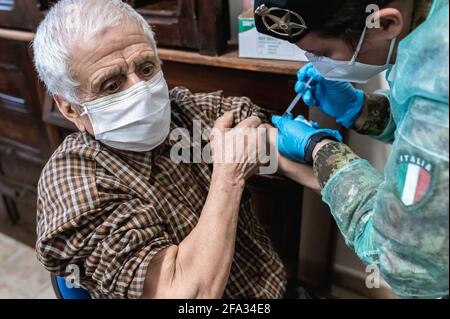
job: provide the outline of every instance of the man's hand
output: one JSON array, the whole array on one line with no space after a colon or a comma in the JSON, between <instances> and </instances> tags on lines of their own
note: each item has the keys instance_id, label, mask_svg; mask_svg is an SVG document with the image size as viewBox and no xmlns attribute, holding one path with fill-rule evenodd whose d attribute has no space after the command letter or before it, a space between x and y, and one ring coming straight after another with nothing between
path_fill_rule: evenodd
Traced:
<instances>
[{"instance_id":1,"label":"man's hand","mask_svg":"<svg viewBox=\"0 0 450 319\"><path fill-rule=\"evenodd\" d=\"M229 112L219 118L216 122L210 137L212 156L214 164L214 173L234 184L243 185L247 179L256 173L261 164L260 162L261 156L260 151L262 148L259 144L262 140L262 134L266 134L265 129L260 127L262 121L256 117L251 117L243 121L233 129L234 118L233 113Z\"/></svg>"}]
</instances>

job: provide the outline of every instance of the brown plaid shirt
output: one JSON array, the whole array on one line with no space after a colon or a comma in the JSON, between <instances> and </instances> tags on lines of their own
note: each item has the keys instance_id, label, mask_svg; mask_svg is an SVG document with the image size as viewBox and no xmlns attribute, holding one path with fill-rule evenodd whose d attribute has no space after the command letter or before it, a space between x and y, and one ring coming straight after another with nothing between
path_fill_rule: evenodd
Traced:
<instances>
[{"instance_id":1,"label":"brown plaid shirt","mask_svg":"<svg viewBox=\"0 0 450 319\"><path fill-rule=\"evenodd\" d=\"M54 154L44 169L38 186L37 241L36 247L39 261L50 271L60 275L67 274L67 265L78 265L81 270L81 285L88 290L94 298L138 298L142 296L146 270L153 256L171 245L178 245L193 229L197 224L209 191L211 166L206 164L174 164L170 158L170 147L177 142L168 140L151 153L133 153L114 150L105 146L86 133L75 133L68 137ZM235 252L231 271L224 298L281 298L285 292L286 274L280 259L252 210L249 196L244 196L241 204ZM209 94L193 94L185 88L176 88L171 91L172 111L172 128L185 128L192 132L193 120L201 120L203 127L212 127L216 119L226 111L234 110L236 123L252 115L265 116L248 98L224 98L221 92Z\"/></svg>"}]
</instances>

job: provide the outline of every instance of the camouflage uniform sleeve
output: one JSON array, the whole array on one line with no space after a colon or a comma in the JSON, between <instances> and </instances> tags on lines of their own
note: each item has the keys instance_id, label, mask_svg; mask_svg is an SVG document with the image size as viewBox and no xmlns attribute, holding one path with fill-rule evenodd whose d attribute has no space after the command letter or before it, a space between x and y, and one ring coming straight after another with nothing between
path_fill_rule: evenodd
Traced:
<instances>
[{"instance_id":1,"label":"camouflage uniform sleeve","mask_svg":"<svg viewBox=\"0 0 450 319\"><path fill-rule=\"evenodd\" d=\"M365 135L369 135L379 140L386 142L393 142L396 126L391 116L390 103L388 97L383 90L378 94L372 94L366 93L365 106L367 110L367 117L365 123L360 129L356 130L359 134ZM350 163L359 158L349 147L342 143L334 142L326 145L318 152L314 167L315 172L318 177L322 187L324 187L330 178L339 170Z\"/></svg>"},{"instance_id":2,"label":"camouflage uniform sleeve","mask_svg":"<svg viewBox=\"0 0 450 319\"><path fill-rule=\"evenodd\" d=\"M334 174L347 165L360 158L346 145L338 142L331 142L322 147L317 154L316 158L314 162L314 169L315 173L319 180L321 187L323 188Z\"/></svg>"},{"instance_id":3,"label":"camouflage uniform sleeve","mask_svg":"<svg viewBox=\"0 0 450 319\"><path fill-rule=\"evenodd\" d=\"M381 94L372 94L366 93L366 96L364 108L367 110L367 116L366 120L364 124L360 129L356 129L357 132L363 135L378 136L384 132L388 126L391 119L391 115L389 99L385 95Z\"/></svg>"},{"instance_id":4,"label":"camouflage uniform sleeve","mask_svg":"<svg viewBox=\"0 0 450 319\"><path fill-rule=\"evenodd\" d=\"M366 96L364 108L368 114L364 125L360 128L354 128L359 134L371 136L373 138L386 143L392 143L394 140L394 135L397 127L391 113L391 109L388 90L381 90L374 94L366 93Z\"/></svg>"},{"instance_id":5,"label":"camouflage uniform sleeve","mask_svg":"<svg viewBox=\"0 0 450 319\"><path fill-rule=\"evenodd\" d=\"M367 264L378 266L383 277L399 296L410 298L437 298L448 294L449 244L448 195L449 189L448 150L449 136L448 113L448 103L439 103L427 99L417 98L412 100L410 108L397 132L397 137L384 173L377 170L367 161L359 158L345 145L337 143L330 143L323 147L316 156L314 166L323 188L322 193L324 202L328 204L347 245L353 249L361 260Z\"/></svg>"},{"instance_id":6,"label":"camouflage uniform sleeve","mask_svg":"<svg viewBox=\"0 0 450 319\"><path fill-rule=\"evenodd\" d=\"M378 260L378 255L375 248L372 236L366 236L372 232L372 222L374 202L378 189L383 181L383 174L375 169L369 162L358 157L347 145L336 142L331 142L322 147L317 154L314 163L314 170L319 180L322 189L322 195L324 202L328 204L340 230L345 239L347 245L355 250L360 259L368 264L372 264Z\"/></svg>"}]
</instances>

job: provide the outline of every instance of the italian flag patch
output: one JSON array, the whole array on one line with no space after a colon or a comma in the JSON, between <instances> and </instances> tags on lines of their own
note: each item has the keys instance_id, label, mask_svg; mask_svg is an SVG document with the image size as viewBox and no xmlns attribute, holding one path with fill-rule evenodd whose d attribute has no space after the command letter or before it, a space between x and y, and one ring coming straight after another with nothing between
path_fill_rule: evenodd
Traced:
<instances>
[{"instance_id":1,"label":"italian flag patch","mask_svg":"<svg viewBox=\"0 0 450 319\"><path fill-rule=\"evenodd\" d=\"M419 157L411 155L403 155L400 156L397 168L397 188L398 194L401 200L406 207L412 207L418 205L425 199L431 190L433 173L433 165L427 161Z\"/></svg>"}]
</instances>

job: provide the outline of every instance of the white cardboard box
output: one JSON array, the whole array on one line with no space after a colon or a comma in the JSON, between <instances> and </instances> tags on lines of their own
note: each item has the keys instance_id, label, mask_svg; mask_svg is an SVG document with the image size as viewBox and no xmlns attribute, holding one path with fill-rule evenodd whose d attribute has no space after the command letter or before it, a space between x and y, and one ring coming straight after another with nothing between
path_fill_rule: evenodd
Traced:
<instances>
[{"instance_id":1,"label":"white cardboard box","mask_svg":"<svg viewBox=\"0 0 450 319\"><path fill-rule=\"evenodd\" d=\"M296 61L307 61L303 50L302 50L292 43L259 33L256 28L253 14L252 11L241 14L239 17L239 57L244 58L251 58L270 59Z\"/></svg>"}]
</instances>

